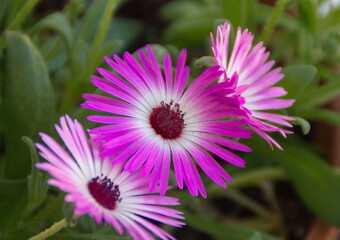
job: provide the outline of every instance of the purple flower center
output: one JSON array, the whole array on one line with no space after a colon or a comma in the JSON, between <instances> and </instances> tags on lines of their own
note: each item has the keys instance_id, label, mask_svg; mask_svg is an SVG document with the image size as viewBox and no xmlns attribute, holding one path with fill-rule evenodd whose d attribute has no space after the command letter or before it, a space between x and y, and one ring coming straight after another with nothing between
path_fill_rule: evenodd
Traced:
<instances>
[{"instance_id":1,"label":"purple flower center","mask_svg":"<svg viewBox=\"0 0 340 240\"><path fill-rule=\"evenodd\" d=\"M180 106L177 102L175 105L173 101L172 99L169 104L166 104L162 101L160 106L153 108L149 120L150 123L155 132L160 135L165 139L174 139L178 138L181 134L184 127L185 126L183 117L185 113L180 110ZM173 103L175 106L172 107Z\"/></svg>"},{"instance_id":2,"label":"purple flower center","mask_svg":"<svg viewBox=\"0 0 340 240\"><path fill-rule=\"evenodd\" d=\"M99 204L105 208L111 210L115 210L117 201L121 201L119 188L118 185L114 185L113 181L105 176L104 179L101 175L101 177L96 176L98 177L92 179L87 185L89 190L91 194Z\"/></svg>"}]
</instances>

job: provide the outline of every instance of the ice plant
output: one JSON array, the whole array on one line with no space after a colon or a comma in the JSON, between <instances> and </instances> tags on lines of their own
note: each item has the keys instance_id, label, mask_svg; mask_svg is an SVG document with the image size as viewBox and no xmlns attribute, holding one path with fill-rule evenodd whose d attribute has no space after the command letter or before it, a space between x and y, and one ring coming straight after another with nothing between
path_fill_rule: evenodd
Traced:
<instances>
[{"instance_id":1,"label":"ice plant","mask_svg":"<svg viewBox=\"0 0 340 240\"><path fill-rule=\"evenodd\" d=\"M85 214L87 214L94 218L98 224L104 221L111 225L122 235L125 230L135 239L154 239L150 232L163 239L175 239L171 235L146 219L146 218L166 224L179 227L185 224L176 219L183 219L181 212L163 206L168 205L178 205L178 199L149 193L149 177L141 178L138 172L132 174L124 171L122 163L111 164L114 157L100 157L101 143L97 142L89 142L82 125L66 116L60 118L60 126L56 126L56 130L66 146L67 151L51 137L43 133L40 134L42 139L47 146L37 143L36 145L40 151L40 155L47 160L47 162L37 163L37 167L48 172L52 177L48 183L59 188L67 194L65 198L66 202L73 202L75 206L74 214L79 216Z\"/></svg>"},{"instance_id":2,"label":"ice plant","mask_svg":"<svg viewBox=\"0 0 340 240\"><path fill-rule=\"evenodd\" d=\"M233 96L238 97L240 103L240 107L246 115L247 122L252 129L263 138L272 146L272 143L281 149L280 145L265 132L279 132L285 137L287 133L291 133L291 131L286 130L277 125L291 127L293 126L287 121L295 119L281 114L267 112L266 110L272 110L283 109L291 106L295 100L279 99L287 93L282 87L273 87L273 85L280 81L284 76L281 72L281 68L279 67L271 70L275 62L273 60L267 61L269 54L261 42L252 48L253 34L246 29L242 32L240 28L238 28L234 45L230 56L228 56L230 29L230 25L226 23L217 27L216 41L211 33L212 48L216 64L221 66L224 73L219 81L229 83L228 88L234 90Z\"/></svg>"},{"instance_id":3,"label":"ice plant","mask_svg":"<svg viewBox=\"0 0 340 240\"><path fill-rule=\"evenodd\" d=\"M141 168L142 176L151 175L150 188L151 192L159 183L161 195L166 192L172 162L179 189L183 189L184 182L192 195L200 194L206 198L206 193L198 171L195 165L195 161L211 179L225 188L225 180L231 181L230 177L222 167L207 151L211 152L228 162L238 166L243 167L245 163L242 159L227 149L228 148L244 151L251 151L248 147L227 137L243 138L250 137L251 130L240 128L246 123L241 119L227 119L242 114L233 98L224 98L230 91L225 88L225 83L210 85L218 79L222 73L216 66L208 69L204 72L185 90L189 74L189 67L185 66L186 56L186 50L182 51L178 59L177 68L174 73L170 56L165 54L163 63L165 71L161 71L154 54L150 46L146 46L147 53L141 50L138 51L140 62L127 52L123 54L123 59L115 55L112 60L106 56L106 62L114 69L116 73L100 68L96 70L106 79L93 76L93 84L113 97L90 94L84 94L83 97L88 100L81 106L94 110L106 112L112 114L108 116L95 115L88 117L89 120L107 125L93 129L91 133L100 135L96 140L105 141L103 155L110 155L119 151L113 162L126 162L124 169L132 173Z\"/></svg>"}]
</instances>

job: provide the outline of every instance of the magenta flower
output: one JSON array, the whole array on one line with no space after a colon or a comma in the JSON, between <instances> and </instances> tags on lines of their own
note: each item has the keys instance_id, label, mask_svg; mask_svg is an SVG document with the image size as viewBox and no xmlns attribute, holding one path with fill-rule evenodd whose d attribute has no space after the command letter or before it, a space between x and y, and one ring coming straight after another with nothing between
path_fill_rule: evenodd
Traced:
<instances>
[{"instance_id":1,"label":"magenta flower","mask_svg":"<svg viewBox=\"0 0 340 240\"><path fill-rule=\"evenodd\" d=\"M99 154L102 151L100 143L89 143L84 131L82 125L66 116L60 119L61 126L56 126L57 131L69 152L65 151L56 141L49 136L43 133L40 134L47 147L37 143L36 145L40 151L40 155L49 162L37 163L37 167L48 172L53 178L48 181L49 184L57 187L67 193L65 200L75 204L74 214L79 216L84 214L88 214L95 219L98 224L104 221L111 225L122 235L125 228L128 233L135 239L154 239L146 229L150 231L161 239L174 239L174 237L149 221L146 218L177 227L180 227L185 224L173 218L182 219L181 212L163 206L166 205L178 205L178 199L169 197L150 194L148 187L150 181L148 177L142 179L138 172L132 174L122 171L123 167L122 163L111 164L113 157L102 158Z\"/></svg>"},{"instance_id":2,"label":"magenta flower","mask_svg":"<svg viewBox=\"0 0 340 240\"><path fill-rule=\"evenodd\" d=\"M229 83L228 88L234 90L233 96L238 96L240 104L240 108L245 112L248 124L254 131L268 142L272 148L272 143L282 150L280 145L275 140L269 136L266 132L279 132L285 137L287 133L293 132L280 128L274 124L281 125L288 127L293 127L287 120L295 120L292 118L284 115L266 112L266 110L283 109L291 106L296 101L277 98L286 95L286 91L281 87L272 87L285 76L281 73L281 68L277 68L270 70L273 66L275 62L271 61L266 62L269 56L269 52L263 47L261 42L252 48L253 35L247 29L242 32L240 28L238 28L234 46L229 58L228 53L230 29L230 25L226 22L224 25L220 25L217 30L216 43L211 33L212 48L215 59L217 65L220 65L222 70L224 70L224 74L220 81L224 81Z\"/></svg>"},{"instance_id":3,"label":"magenta flower","mask_svg":"<svg viewBox=\"0 0 340 240\"><path fill-rule=\"evenodd\" d=\"M198 195L199 191L202 196L206 197L204 186L195 165L195 161L211 179L219 185L226 187L224 180L231 181L230 177L226 172L207 151L212 152L226 161L242 168L245 163L241 158L231 152L227 148L243 151L252 151L248 147L225 137L245 138L250 136L251 130L239 128L246 123L241 119L226 120L227 118L236 117L242 114L234 99L223 97L231 91L225 89L225 82L208 87L219 78L222 73L217 66L208 69L199 76L185 92L185 88L189 74L189 67L185 66L186 56L186 50L182 51L178 59L177 68L174 74L169 54L164 57L164 73L162 72L150 47L146 46L147 54L140 50L138 51L140 63L132 55L126 52L121 60L116 54L113 60L106 57L106 62L114 69L116 74L101 68L97 70L106 80L93 76L93 84L113 97L108 97L91 94L82 95L89 101L84 102L83 107L112 114L112 116L89 116L88 120L109 125L94 128L91 133L100 135L96 140L105 141L103 155L110 155L120 151L113 162L125 161L124 170L132 172L142 168L142 177L151 174L150 188L151 192L159 183L161 195L166 192L172 161L175 174L179 188L182 189L184 182L192 195Z\"/></svg>"}]
</instances>

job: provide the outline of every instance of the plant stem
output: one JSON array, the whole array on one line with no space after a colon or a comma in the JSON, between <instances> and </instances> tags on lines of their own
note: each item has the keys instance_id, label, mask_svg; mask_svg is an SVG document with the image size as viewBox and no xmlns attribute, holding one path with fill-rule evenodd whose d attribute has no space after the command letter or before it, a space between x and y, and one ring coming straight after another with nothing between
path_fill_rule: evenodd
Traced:
<instances>
[{"instance_id":1,"label":"plant stem","mask_svg":"<svg viewBox=\"0 0 340 240\"><path fill-rule=\"evenodd\" d=\"M31 240L43 240L56 233L62 229L67 226L67 222L66 219L62 219L62 220L58 222L53 224L51 227L40 233L28 239Z\"/></svg>"},{"instance_id":2,"label":"plant stem","mask_svg":"<svg viewBox=\"0 0 340 240\"><path fill-rule=\"evenodd\" d=\"M274 28L277 22L284 10L287 4L288 0L278 0L275 8L272 14L267 21L263 30L259 38L259 39L265 43L266 43L271 35Z\"/></svg>"},{"instance_id":3,"label":"plant stem","mask_svg":"<svg viewBox=\"0 0 340 240\"><path fill-rule=\"evenodd\" d=\"M286 179L287 177L284 171L281 169L277 167L265 167L267 168L263 168L254 170L249 170L246 172L240 173L239 175L235 176L233 182L232 182L228 184L228 188L233 189L242 187L246 186L255 185L263 181L270 180L279 180ZM210 189L207 190L210 197L216 195L217 195L221 192L221 188L217 185L213 185Z\"/></svg>"},{"instance_id":4,"label":"plant stem","mask_svg":"<svg viewBox=\"0 0 340 240\"><path fill-rule=\"evenodd\" d=\"M25 19L27 16L38 2L40 1L38 0L29 0L24 6L17 14L13 21L10 24L7 29L8 30L16 30Z\"/></svg>"}]
</instances>

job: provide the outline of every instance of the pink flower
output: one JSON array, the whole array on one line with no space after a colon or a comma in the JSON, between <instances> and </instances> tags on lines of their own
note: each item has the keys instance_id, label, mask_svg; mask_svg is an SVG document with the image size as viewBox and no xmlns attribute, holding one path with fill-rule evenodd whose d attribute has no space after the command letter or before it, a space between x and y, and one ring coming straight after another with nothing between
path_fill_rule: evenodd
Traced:
<instances>
[{"instance_id":1,"label":"pink flower","mask_svg":"<svg viewBox=\"0 0 340 240\"><path fill-rule=\"evenodd\" d=\"M230 29L230 24L226 23L224 25L220 25L217 30L216 43L211 33L212 48L215 59L217 65L220 65L222 70L224 70L224 74L220 81L224 81L229 83L228 88L234 90L233 96L238 96L240 104L240 108L245 112L248 125L258 134L268 142L272 148L272 143L282 150L280 145L275 140L269 136L266 132L279 132L285 137L287 133L293 133L276 125L282 125L288 127L293 127L287 120L295 120L292 118L284 115L267 112L265 110L270 110L283 109L291 106L295 100L278 99L280 97L286 95L286 91L281 87L273 87L273 85L280 81L284 76L281 72L281 68L277 68L270 70L274 65L274 61L270 61L266 62L269 56L269 52L263 47L261 42L252 48L253 35L247 29L242 32L239 27L232 52L229 58L228 53Z\"/></svg>"},{"instance_id":2,"label":"pink flower","mask_svg":"<svg viewBox=\"0 0 340 240\"><path fill-rule=\"evenodd\" d=\"M130 235L135 239L155 239L146 229L162 239L174 239L174 237L149 221L146 218L177 227L180 227L185 224L173 218L183 219L180 212L163 206L166 205L178 205L178 199L169 197L150 194L148 190L149 178L141 178L138 172L132 174L123 171L123 163L111 164L113 157L109 157L103 158L99 155L102 149L100 143L89 142L86 136L82 125L66 116L60 118L60 127L56 125L56 130L63 141L68 151L66 151L53 139L49 136L43 133L40 134L42 139L47 146L37 143L36 145L40 151L40 155L49 162L37 163L37 167L48 172L53 178L48 181L49 184L57 187L67 193L65 200L75 204L74 214L79 216L84 214L88 214L95 219L98 224L104 221L111 225L122 235L125 228Z\"/></svg>"},{"instance_id":3,"label":"pink flower","mask_svg":"<svg viewBox=\"0 0 340 240\"><path fill-rule=\"evenodd\" d=\"M250 137L251 131L239 127L245 124L245 120L239 119L227 120L227 118L236 117L242 114L235 99L223 97L231 92L225 88L225 83L210 85L218 79L222 73L217 66L208 69L199 76L185 92L185 89L189 75L189 67L185 66L186 56L186 50L181 51L177 64L177 68L174 72L169 54L164 57L164 72L162 72L150 47L146 46L147 54L140 50L138 52L140 63L132 55L126 52L122 59L115 55L113 60L106 57L106 62L114 69L115 73L101 68L97 70L106 80L93 76L93 84L113 97L109 97L90 94L83 95L88 101L81 106L87 108L108 113L112 116L89 116L89 120L107 125L93 129L91 133L100 135L96 140L105 142L103 156L110 155L120 151L113 161L114 163L122 161L126 162L124 170L131 172L141 169L142 177L151 174L150 188L151 192L159 183L161 195L166 191L172 163L179 188L182 189L184 182L192 195L197 195L199 191L202 196L206 197L204 186L194 162L217 184L226 187L225 180L231 181L230 177L222 167L207 151L212 152L226 161L237 166L243 167L245 163L242 159L227 149L228 148L244 151L252 151L248 147L225 137L245 138Z\"/></svg>"}]
</instances>

